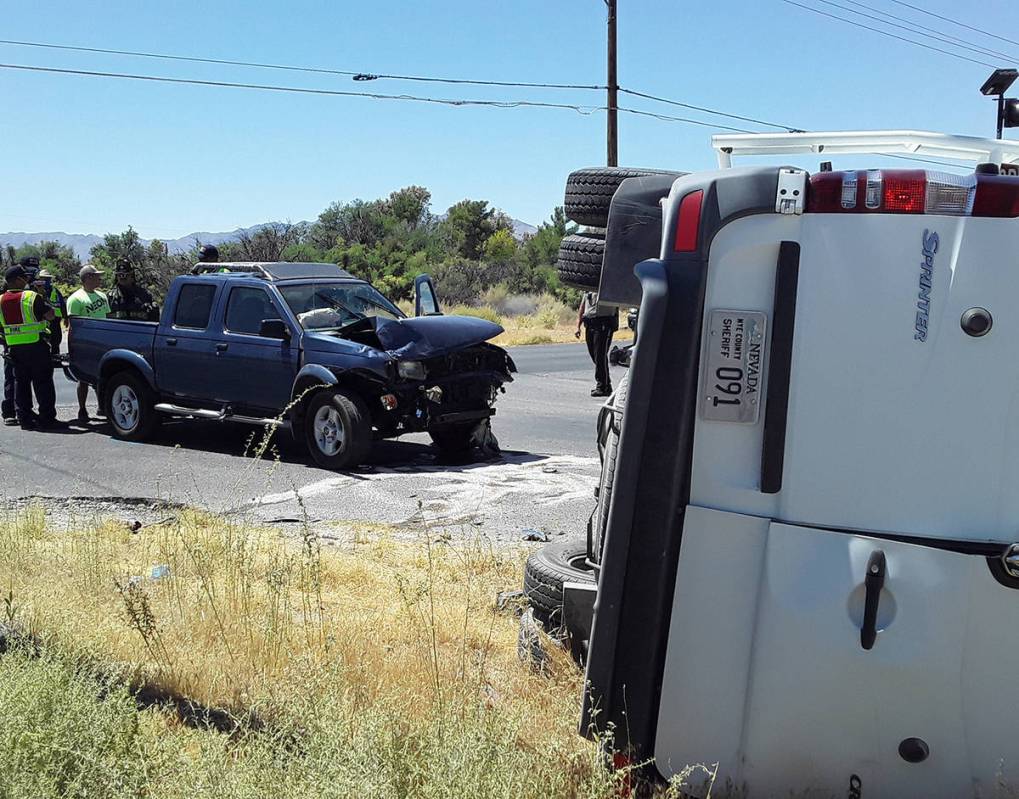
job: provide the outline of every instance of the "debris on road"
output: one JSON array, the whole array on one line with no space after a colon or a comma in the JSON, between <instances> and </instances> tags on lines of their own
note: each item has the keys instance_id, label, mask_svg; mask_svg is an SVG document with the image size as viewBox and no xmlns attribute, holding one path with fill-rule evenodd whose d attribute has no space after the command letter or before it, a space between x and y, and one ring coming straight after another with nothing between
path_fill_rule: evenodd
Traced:
<instances>
[{"instance_id":1,"label":"debris on road","mask_svg":"<svg viewBox=\"0 0 1019 799\"><path fill-rule=\"evenodd\" d=\"M547 533L541 530L533 528L523 528L523 541L545 542L549 542L550 539Z\"/></svg>"}]
</instances>

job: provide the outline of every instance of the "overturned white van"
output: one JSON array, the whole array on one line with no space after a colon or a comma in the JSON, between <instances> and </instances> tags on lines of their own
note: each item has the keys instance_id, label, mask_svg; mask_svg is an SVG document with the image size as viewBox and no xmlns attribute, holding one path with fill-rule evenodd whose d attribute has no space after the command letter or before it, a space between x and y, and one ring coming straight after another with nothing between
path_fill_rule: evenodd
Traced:
<instances>
[{"instance_id":1,"label":"overturned white van","mask_svg":"<svg viewBox=\"0 0 1019 799\"><path fill-rule=\"evenodd\" d=\"M677 177L664 204L660 257L636 265L642 291L638 333L599 562L597 601L589 643L582 733L610 737L619 762L653 762L654 775L669 778L693 764L718 764L719 780L758 798L813 790L822 796L952 798L993 795L1000 782L1019 788L1019 693L1011 690L1019 659L1019 356L1019 181L1008 164L1019 159L1019 143L902 132L715 136L722 169ZM808 173L792 168L729 168L732 155L770 153L870 152L969 159L981 165L965 176L919 169Z\"/></svg>"}]
</instances>

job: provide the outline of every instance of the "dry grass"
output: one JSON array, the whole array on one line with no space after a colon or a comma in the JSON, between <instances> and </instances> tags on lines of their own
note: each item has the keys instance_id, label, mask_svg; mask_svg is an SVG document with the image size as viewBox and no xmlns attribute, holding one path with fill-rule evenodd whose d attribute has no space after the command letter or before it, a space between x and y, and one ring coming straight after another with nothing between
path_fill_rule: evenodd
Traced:
<instances>
[{"instance_id":1,"label":"dry grass","mask_svg":"<svg viewBox=\"0 0 1019 799\"><path fill-rule=\"evenodd\" d=\"M518 585L523 553L493 549L480 540L456 545L423 532L415 544L367 534L345 551L322 547L310 531L299 541L197 513L133 534L118 524L99 524L61 532L47 529L40 509L0 522L0 592L7 593L7 619L41 638L51 655L32 665L9 656L0 660L0 703L8 714L37 694L11 689L36 669L35 681L75 684L59 689L67 695L121 697L120 691L84 684L73 663L114 664L131 682L156 686L241 716L252 712L280 734L254 733L231 745L217 735L180 729L161 716L108 702L75 711L85 720L92 713L115 713L134 737L127 745L113 720L110 735L129 751L101 772L126 768L121 760L136 758L141 773L122 780L128 795L193 796L196 782L219 785L217 795L338 796L415 796L596 797L612 795L613 779L599 768L597 751L575 734L581 676L562 652L554 652L549 675L533 674L516 660L516 620L493 609L495 593ZM43 721L27 723L33 736L74 735L32 704ZM21 743L0 739L0 773L16 773ZM152 578L152 566L168 566L167 576ZM54 757L78 742L55 743ZM261 791L270 775L278 785L268 794ZM116 794L89 781L93 794Z\"/></svg>"}]
</instances>

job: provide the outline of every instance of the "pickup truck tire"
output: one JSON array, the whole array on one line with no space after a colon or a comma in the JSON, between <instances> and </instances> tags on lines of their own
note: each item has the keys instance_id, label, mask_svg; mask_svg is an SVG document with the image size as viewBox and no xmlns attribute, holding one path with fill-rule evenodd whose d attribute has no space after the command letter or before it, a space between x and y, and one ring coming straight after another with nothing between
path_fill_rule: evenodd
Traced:
<instances>
[{"instance_id":1,"label":"pickup truck tire","mask_svg":"<svg viewBox=\"0 0 1019 799\"><path fill-rule=\"evenodd\" d=\"M606 409L606 416L603 422L599 419L599 448L602 458L601 472L597 494L597 504L592 521L593 525L590 556L591 562L600 563L613 488L615 475L620 433L628 391L629 373L627 372L620 381L611 399L611 403L618 411L614 413Z\"/></svg>"},{"instance_id":2,"label":"pickup truck tire","mask_svg":"<svg viewBox=\"0 0 1019 799\"><path fill-rule=\"evenodd\" d=\"M135 372L127 370L116 373L107 380L104 389L106 415L115 437L128 441L143 441L150 437L160 421L159 413L155 409L155 395L145 380Z\"/></svg>"},{"instance_id":3,"label":"pickup truck tire","mask_svg":"<svg viewBox=\"0 0 1019 799\"><path fill-rule=\"evenodd\" d=\"M653 170L618 167L600 167L576 170L567 177L564 204L565 215L571 220L583 225L603 228L607 226L611 201L620 184L627 178L667 174L659 170Z\"/></svg>"},{"instance_id":4,"label":"pickup truck tire","mask_svg":"<svg viewBox=\"0 0 1019 799\"><path fill-rule=\"evenodd\" d=\"M558 275L563 284L586 290L598 288L602 269L605 249L604 234L587 233L583 234L574 234L564 237L560 244L557 265Z\"/></svg>"},{"instance_id":5,"label":"pickup truck tire","mask_svg":"<svg viewBox=\"0 0 1019 799\"><path fill-rule=\"evenodd\" d=\"M343 389L326 389L312 395L308 403L304 426L307 446L312 457L318 465L330 469L344 469L356 467L368 457L372 443L372 430L370 413L363 400L355 394Z\"/></svg>"},{"instance_id":6,"label":"pickup truck tire","mask_svg":"<svg viewBox=\"0 0 1019 799\"><path fill-rule=\"evenodd\" d=\"M581 540L550 543L531 554L526 563L524 573L524 592L533 610L534 616L549 633L562 627L563 583L574 582L595 584L596 580L594 573L587 564L587 543Z\"/></svg>"},{"instance_id":7,"label":"pickup truck tire","mask_svg":"<svg viewBox=\"0 0 1019 799\"><path fill-rule=\"evenodd\" d=\"M433 429L429 431L430 438L438 449L444 454L455 455L463 454L470 451L473 431L478 424L475 420L469 423L453 424L443 427Z\"/></svg>"}]
</instances>

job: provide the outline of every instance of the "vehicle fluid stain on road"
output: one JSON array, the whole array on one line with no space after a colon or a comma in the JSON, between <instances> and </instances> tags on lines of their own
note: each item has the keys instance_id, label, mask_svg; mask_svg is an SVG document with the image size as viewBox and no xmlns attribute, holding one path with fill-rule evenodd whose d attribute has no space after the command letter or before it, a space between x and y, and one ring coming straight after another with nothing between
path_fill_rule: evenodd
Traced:
<instances>
[{"instance_id":1,"label":"vehicle fluid stain on road","mask_svg":"<svg viewBox=\"0 0 1019 799\"><path fill-rule=\"evenodd\" d=\"M462 465L444 465L436 463L414 467L379 468L350 475L339 475L314 482L295 490L262 495L253 499L248 508L256 512L259 508L293 503L311 507L311 501L317 500L315 513L320 515L319 503L336 510L328 515L334 518L360 518L365 510L371 520L396 524L423 522L440 526L485 523L487 534L500 538L512 537L532 515L543 516L548 527L548 510L558 508L567 512L568 521L564 526L575 532L583 527L583 508L592 503L598 475L598 458L574 456L537 457L529 454L507 453L496 461Z\"/></svg>"}]
</instances>

